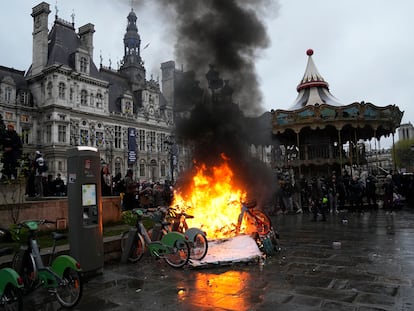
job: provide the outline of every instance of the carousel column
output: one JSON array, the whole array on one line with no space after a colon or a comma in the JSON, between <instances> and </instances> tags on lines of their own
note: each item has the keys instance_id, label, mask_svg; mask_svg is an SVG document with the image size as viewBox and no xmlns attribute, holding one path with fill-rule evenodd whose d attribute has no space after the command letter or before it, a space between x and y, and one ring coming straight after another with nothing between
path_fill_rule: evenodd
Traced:
<instances>
[{"instance_id":1,"label":"carousel column","mask_svg":"<svg viewBox=\"0 0 414 311\"><path fill-rule=\"evenodd\" d=\"M301 155L300 141L299 136L299 132L296 133L297 137L297 143L298 153L297 157L298 163L298 169L299 177L300 177L302 173L301 170L301 166L302 166L301 162L301 158L300 153Z\"/></svg>"},{"instance_id":2,"label":"carousel column","mask_svg":"<svg viewBox=\"0 0 414 311\"><path fill-rule=\"evenodd\" d=\"M354 133L355 145L356 159L356 163L358 167L359 170L359 151L358 142L356 129L354 129Z\"/></svg>"},{"instance_id":3,"label":"carousel column","mask_svg":"<svg viewBox=\"0 0 414 311\"><path fill-rule=\"evenodd\" d=\"M395 146L394 133L393 131L392 136L392 144L393 156L394 168L394 172L397 172L396 154Z\"/></svg>"},{"instance_id":4,"label":"carousel column","mask_svg":"<svg viewBox=\"0 0 414 311\"><path fill-rule=\"evenodd\" d=\"M378 152L377 143L378 139L376 133L376 129L374 130L375 146L376 162L376 172L378 175L379 167L378 169L379 165L379 161Z\"/></svg>"},{"instance_id":5,"label":"carousel column","mask_svg":"<svg viewBox=\"0 0 414 311\"><path fill-rule=\"evenodd\" d=\"M342 152L343 148L341 138L341 132L342 131L338 130L338 139L339 149L340 165L340 173L342 176L343 164Z\"/></svg>"}]
</instances>

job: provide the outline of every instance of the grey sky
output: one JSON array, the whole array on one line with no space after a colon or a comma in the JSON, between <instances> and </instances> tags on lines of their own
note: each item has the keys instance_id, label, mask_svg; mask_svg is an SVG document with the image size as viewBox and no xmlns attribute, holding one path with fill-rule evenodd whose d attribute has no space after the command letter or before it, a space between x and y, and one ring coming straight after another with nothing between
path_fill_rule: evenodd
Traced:
<instances>
[{"instance_id":1,"label":"grey sky","mask_svg":"<svg viewBox=\"0 0 414 311\"><path fill-rule=\"evenodd\" d=\"M396 105L404 112L403 123L413 122L414 114L412 90L414 81L411 58L414 54L414 42L412 34L414 23L412 16L414 9L414 2L410 0L398 0L393 2L388 0L315 0L311 1L299 0L278 0L273 6L269 6L265 16L263 8L257 8L257 13L261 15L271 41L269 48L259 51L256 68L263 99L262 103L263 111L273 109L290 109L297 95L296 88L304 73L307 61L306 50L311 47L314 51L313 59L320 73L329 84L331 93L344 105L363 100L379 106ZM52 12L49 17L49 25L53 23L56 3L59 17L71 22L71 15L74 11L76 29L87 23L95 24L94 47L94 61L99 66L101 54L104 65L108 66L110 58L114 68L123 56L123 40L126 24L126 18L131 8L131 1L111 0L62 0L49 2ZM0 58L0 65L26 71L30 65L32 52L32 25L31 8L41 2L32 0L15 0L13 1L1 1L0 19L2 24ZM147 78L158 76L161 61L175 60L174 49L175 39L173 29L174 21L160 12L158 6L152 4L159 0L134 0L133 6L138 19L137 23L142 42L142 48L149 43L148 47L141 52L147 71ZM381 140L382 146L389 145L390 139Z\"/></svg>"}]
</instances>

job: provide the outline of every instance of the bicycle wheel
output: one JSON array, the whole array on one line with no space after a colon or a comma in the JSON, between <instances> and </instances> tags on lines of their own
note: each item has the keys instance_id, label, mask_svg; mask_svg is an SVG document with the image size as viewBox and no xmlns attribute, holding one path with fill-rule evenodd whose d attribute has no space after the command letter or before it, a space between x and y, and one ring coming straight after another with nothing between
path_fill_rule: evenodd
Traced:
<instances>
[{"instance_id":1,"label":"bicycle wheel","mask_svg":"<svg viewBox=\"0 0 414 311\"><path fill-rule=\"evenodd\" d=\"M128 261L133 262L133 263L139 261L142 257L144 253L145 249L145 244L143 241L143 239L139 233L137 231L136 235L135 240L131 248L130 252L128 256ZM126 231L122 233L121 240L121 248L122 252L124 252L126 248L128 237L129 231Z\"/></svg>"},{"instance_id":2,"label":"bicycle wheel","mask_svg":"<svg viewBox=\"0 0 414 311\"><path fill-rule=\"evenodd\" d=\"M60 283L56 289L56 297L58 301L63 307L68 308L73 307L78 304L82 296L83 286L81 278L79 272L71 268L67 268L64 272Z\"/></svg>"},{"instance_id":3,"label":"bicycle wheel","mask_svg":"<svg viewBox=\"0 0 414 311\"><path fill-rule=\"evenodd\" d=\"M271 227L271 222L268 216L263 212L259 210L254 209L249 212L253 215L253 219L251 219L251 223L254 227L256 231L259 235L264 235L270 232L272 225Z\"/></svg>"},{"instance_id":4,"label":"bicycle wheel","mask_svg":"<svg viewBox=\"0 0 414 311\"><path fill-rule=\"evenodd\" d=\"M208 250L208 244L206 236L200 233L199 233L195 235L194 240L192 244L190 256L191 259L199 260L203 259L206 255Z\"/></svg>"},{"instance_id":5,"label":"bicycle wheel","mask_svg":"<svg viewBox=\"0 0 414 311\"><path fill-rule=\"evenodd\" d=\"M27 250L19 250L14 256L12 260L12 268L20 275L23 280L24 288L28 290L34 288L37 281L37 269L34 258L31 253Z\"/></svg>"},{"instance_id":6,"label":"bicycle wheel","mask_svg":"<svg viewBox=\"0 0 414 311\"><path fill-rule=\"evenodd\" d=\"M10 284L4 289L4 290L3 294L0 299L0 310L11 311L18 311L23 310L22 299L22 293L20 289Z\"/></svg>"},{"instance_id":7,"label":"bicycle wheel","mask_svg":"<svg viewBox=\"0 0 414 311\"><path fill-rule=\"evenodd\" d=\"M174 242L174 246L171 253L165 255L164 259L171 267L176 268L180 268L184 266L184 265L188 263L190 256L190 249L189 245L186 241L182 240L177 240Z\"/></svg>"},{"instance_id":8,"label":"bicycle wheel","mask_svg":"<svg viewBox=\"0 0 414 311\"><path fill-rule=\"evenodd\" d=\"M279 236L278 232L272 227L270 232L269 235L273 245L276 252L279 252L281 249L280 245Z\"/></svg>"}]
</instances>

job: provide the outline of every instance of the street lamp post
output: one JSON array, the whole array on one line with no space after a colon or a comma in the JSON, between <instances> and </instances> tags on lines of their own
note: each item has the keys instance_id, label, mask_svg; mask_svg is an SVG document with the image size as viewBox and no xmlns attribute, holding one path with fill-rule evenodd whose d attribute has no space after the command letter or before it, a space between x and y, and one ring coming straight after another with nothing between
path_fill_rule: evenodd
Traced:
<instances>
[{"instance_id":1,"label":"street lamp post","mask_svg":"<svg viewBox=\"0 0 414 311\"><path fill-rule=\"evenodd\" d=\"M174 137L170 136L167 141L166 139L164 142L164 143L169 146L168 149L170 165L171 182L173 185L174 181L174 168L177 162L177 152L176 148L177 148L174 141Z\"/></svg>"}]
</instances>

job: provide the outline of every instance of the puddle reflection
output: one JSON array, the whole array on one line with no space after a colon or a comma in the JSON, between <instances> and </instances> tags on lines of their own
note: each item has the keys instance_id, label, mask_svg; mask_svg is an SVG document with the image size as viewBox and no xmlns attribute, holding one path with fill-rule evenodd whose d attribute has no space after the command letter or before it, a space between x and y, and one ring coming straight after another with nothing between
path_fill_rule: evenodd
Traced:
<instances>
[{"instance_id":1,"label":"puddle reflection","mask_svg":"<svg viewBox=\"0 0 414 311\"><path fill-rule=\"evenodd\" d=\"M249 310L250 302L246 299L250 296L244 291L245 285L251 281L251 277L248 272L240 271L226 271L220 274L212 273L200 273L196 274L193 283L194 288L186 290L183 288L185 287L178 283L178 298L183 302L215 309L232 310L236 310L240 311Z\"/></svg>"}]
</instances>

